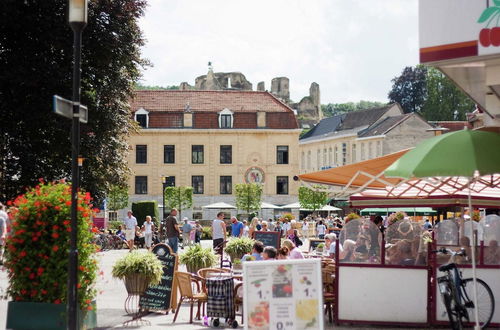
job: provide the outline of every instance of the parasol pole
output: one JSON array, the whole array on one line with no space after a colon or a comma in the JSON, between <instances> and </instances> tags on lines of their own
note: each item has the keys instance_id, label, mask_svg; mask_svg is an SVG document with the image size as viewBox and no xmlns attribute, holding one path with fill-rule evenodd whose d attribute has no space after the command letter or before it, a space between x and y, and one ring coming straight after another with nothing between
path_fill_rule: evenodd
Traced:
<instances>
[{"instance_id":1,"label":"parasol pole","mask_svg":"<svg viewBox=\"0 0 500 330\"><path fill-rule=\"evenodd\" d=\"M469 219L471 230L471 238L470 242L472 254L472 269L473 287L473 291L474 311L475 323L474 330L479 330L480 328L479 323L477 291L477 280L476 269L475 246L475 237L473 229L473 214L471 196L471 177L468 180L468 205L469 209L470 221Z\"/></svg>"}]
</instances>

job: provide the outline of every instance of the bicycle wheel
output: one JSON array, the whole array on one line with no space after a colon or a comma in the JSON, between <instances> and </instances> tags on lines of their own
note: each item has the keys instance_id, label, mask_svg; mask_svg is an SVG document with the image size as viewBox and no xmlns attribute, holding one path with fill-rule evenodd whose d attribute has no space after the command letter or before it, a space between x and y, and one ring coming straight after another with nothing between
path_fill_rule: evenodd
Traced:
<instances>
[{"instance_id":1,"label":"bicycle wheel","mask_svg":"<svg viewBox=\"0 0 500 330\"><path fill-rule=\"evenodd\" d=\"M451 328L454 330L463 330L460 313L458 312L459 308L459 307L453 297L452 290L452 289L449 284L447 292L443 293L442 294L443 300L450 323Z\"/></svg>"},{"instance_id":2,"label":"bicycle wheel","mask_svg":"<svg viewBox=\"0 0 500 330\"><path fill-rule=\"evenodd\" d=\"M485 282L480 279L476 279L477 285L477 306L479 321L481 328L487 327L491 320L495 309L495 303L494 299L493 294L490 288ZM462 279L463 298L464 300L464 305L467 309L471 322L475 322L474 314L473 289L473 278Z\"/></svg>"}]
</instances>

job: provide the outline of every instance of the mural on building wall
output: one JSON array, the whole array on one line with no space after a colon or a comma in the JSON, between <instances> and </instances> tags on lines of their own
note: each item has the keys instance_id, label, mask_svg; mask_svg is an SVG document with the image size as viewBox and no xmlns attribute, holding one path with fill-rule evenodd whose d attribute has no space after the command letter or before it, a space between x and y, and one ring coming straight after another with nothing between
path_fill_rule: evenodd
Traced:
<instances>
[{"instance_id":1,"label":"mural on building wall","mask_svg":"<svg viewBox=\"0 0 500 330\"><path fill-rule=\"evenodd\" d=\"M258 167L251 167L246 171L244 179L245 178L245 183L264 183L265 179L265 175L264 170Z\"/></svg>"}]
</instances>

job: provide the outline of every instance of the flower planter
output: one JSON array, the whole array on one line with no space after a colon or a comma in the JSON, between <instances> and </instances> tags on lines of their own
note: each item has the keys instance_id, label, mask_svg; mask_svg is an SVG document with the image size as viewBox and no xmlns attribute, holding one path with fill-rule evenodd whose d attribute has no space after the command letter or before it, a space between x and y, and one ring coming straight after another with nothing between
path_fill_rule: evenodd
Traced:
<instances>
[{"instance_id":1,"label":"flower planter","mask_svg":"<svg viewBox=\"0 0 500 330\"><path fill-rule=\"evenodd\" d=\"M132 274L125 277L124 281L128 295L142 295L150 284L150 279L147 277L141 274Z\"/></svg>"},{"instance_id":2,"label":"flower planter","mask_svg":"<svg viewBox=\"0 0 500 330\"><path fill-rule=\"evenodd\" d=\"M10 301L8 305L6 329L41 330L51 330L66 329L67 321L67 306L64 304L58 304L34 302L18 302ZM96 307L94 302L90 305L94 308L89 311L78 310L78 320L80 329L91 329L97 327Z\"/></svg>"}]
</instances>

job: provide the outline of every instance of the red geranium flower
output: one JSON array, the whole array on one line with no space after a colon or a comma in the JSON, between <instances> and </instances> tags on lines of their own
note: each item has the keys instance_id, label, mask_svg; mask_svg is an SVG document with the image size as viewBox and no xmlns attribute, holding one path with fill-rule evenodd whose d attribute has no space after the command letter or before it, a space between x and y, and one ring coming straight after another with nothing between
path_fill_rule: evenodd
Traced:
<instances>
[{"instance_id":1,"label":"red geranium flower","mask_svg":"<svg viewBox=\"0 0 500 330\"><path fill-rule=\"evenodd\" d=\"M56 299L55 301L54 299L54 304L61 304L61 300L60 299Z\"/></svg>"},{"instance_id":2,"label":"red geranium flower","mask_svg":"<svg viewBox=\"0 0 500 330\"><path fill-rule=\"evenodd\" d=\"M51 237L52 236L55 240L56 239L60 236L59 235L58 233L52 233Z\"/></svg>"},{"instance_id":3,"label":"red geranium flower","mask_svg":"<svg viewBox=\"0 0 500 330\"><path fill-rule=\"evenodd\" d=\"M56 244L55 246L53 246L52 250L55 252L57 252L59 248Z\"/></svg>"}]
</instances>

